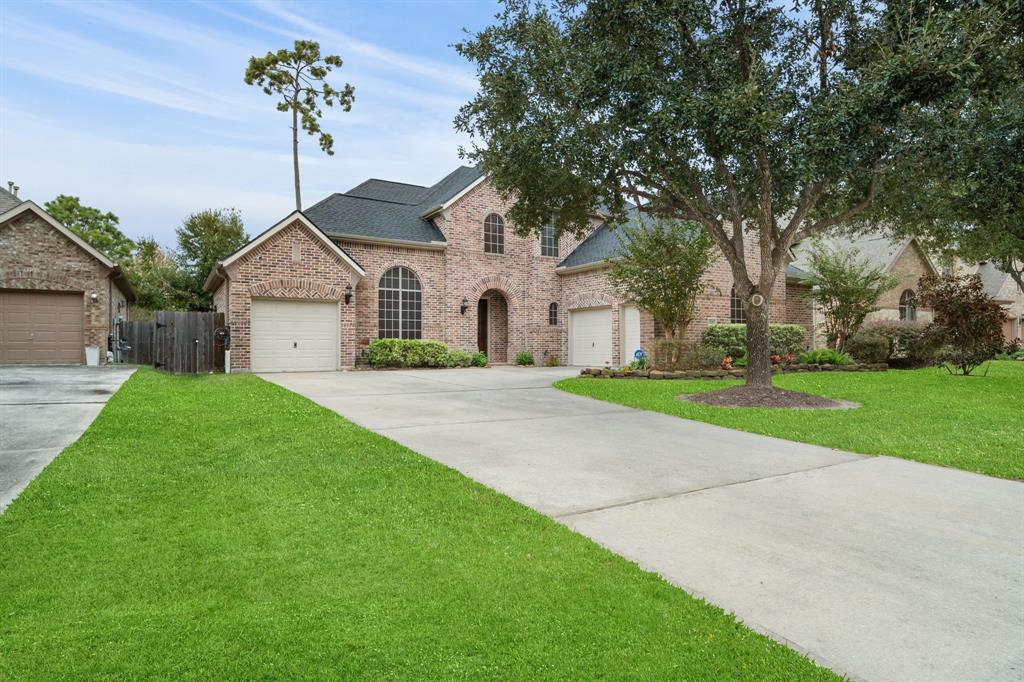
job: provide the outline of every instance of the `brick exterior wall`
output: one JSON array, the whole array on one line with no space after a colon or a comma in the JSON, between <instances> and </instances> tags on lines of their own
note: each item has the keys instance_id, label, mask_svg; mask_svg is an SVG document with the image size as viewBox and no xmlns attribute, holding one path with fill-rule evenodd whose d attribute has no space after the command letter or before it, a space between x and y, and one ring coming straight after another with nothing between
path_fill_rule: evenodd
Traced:
<instances>
[{"instance_id":1,"label":"brick exterior wall","mask_svg":"<svg viewBox=\"0 0 1024 682\"><path fill-rule=\"evenodd\" d=\"M65 236L35 213L30 210L0 225L0 289L16 289L81 293L83 300L83 363L85 346L99 346L101 364L106 361L107 339L117 302L125 302L123 294L109 280L110 269ZM90 297L94 290L99 300L93 302ZM127 319L127 303L122 313Z\"/></svg>"},{"instance_id":2,"label":"brick exterior wall","mask_svg":"<svg viewBox=\"0 0 1024 682\"><path fill-rule=\"evenodd\" d=\"M877 303L880 309L868 315L866 321L883 320L899 320L899 302L901 294L908 289L917 292L918 288L918 280L924 275L932 272L923 253L916 242L911 242L909 246L902 252L888 271L898 277L898 282L893 288L879 296ZM917 311L917 320L924 322L932 321L932 313L930 309L918 306Z\"/></svg>"},{"instance_id":3,"label":"brick exterior wall","mask_svg":"<svg viewBox=\"0 0 1024 682\"><path fill-rule=\"evenodd\" d=\"M785 322L802 326L806 329L805 343L808 348L814 346L815 324L814 325L813 302L811 296L811 287L806 285L793 282L786 282Z\"/></svg>"},{"instance_id":4,"label":"brick exterior wall","mask_svg":"<svg viewBox=\"0 0 1024 682\"><path fill-rule=\"evenodd\" d=\"M339 309L340 367L352 367L355 355L356 305L343 303L344 288L349 283L357 286L358 275L301 222L297 219L225 269L229 279L214 292L214 309L225 313L231 332L231 371L245 371L250 369L251 351L251 302L253 298L264 298L337 302ZM293 259L293 247L298 247L299 261Z\"/></svg>"}]
</instances>

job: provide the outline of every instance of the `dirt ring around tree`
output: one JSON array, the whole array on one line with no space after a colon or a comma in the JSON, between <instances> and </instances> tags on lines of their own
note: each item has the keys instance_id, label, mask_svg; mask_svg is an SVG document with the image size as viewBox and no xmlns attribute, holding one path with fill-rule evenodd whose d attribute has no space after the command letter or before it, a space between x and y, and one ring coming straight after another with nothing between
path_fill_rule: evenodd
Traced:
<instances>
[{"instance_id":1,"label":"dirt ring around tree","mask_svg":"<svg viewBox=\"0 0 1024 682\"><path fill-rule=\"evenodd\" d=\"M735 408L739 407L814 410L818 409L837 410L855 409L862 406L858 403L849 401L832 399L820 396L770 387L756 387L743 385L715 391L678 395L677 399L690 402L720 407Z\"/></svg>"}]
</instances>

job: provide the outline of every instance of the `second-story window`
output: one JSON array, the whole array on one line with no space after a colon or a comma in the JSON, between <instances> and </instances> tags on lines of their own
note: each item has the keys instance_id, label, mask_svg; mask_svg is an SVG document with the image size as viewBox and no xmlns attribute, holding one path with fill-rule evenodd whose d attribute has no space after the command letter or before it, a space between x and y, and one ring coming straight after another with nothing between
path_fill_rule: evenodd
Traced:
<instances>
[{"instance_id":1,"label":"second-story window","mask_svg":"<svg viewBox=\"0 0 1024 682\"><path fill-rule=\"evenodd\" d=\"M504 221L499 215L492 213L487 216L484 221L484 249L485 253L491 253L500 254L504 253Z\"/></svg>"},{"instance_id":2,"label":"second-story window","mask_svg":"<svg viewBox=\"0 0 1024 682\"><path fill-rule=\"evenodd\" d=\"M559 249L558 240L556 235L554 226L548 225L542 229L541 238L541 255L546 256L559 257Z\"/></svg>"}]
</instances>

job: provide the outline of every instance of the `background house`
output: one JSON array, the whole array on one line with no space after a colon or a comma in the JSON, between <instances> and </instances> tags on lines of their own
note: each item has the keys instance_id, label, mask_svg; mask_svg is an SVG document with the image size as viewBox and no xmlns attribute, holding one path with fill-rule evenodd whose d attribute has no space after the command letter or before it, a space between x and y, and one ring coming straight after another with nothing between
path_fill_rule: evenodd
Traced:
<instances>
[{"instance_id":1,"label":"background house","mask_svg":"<svg viewBox=\"0 0 1024 682\"><path fill-rule=\"evenodd\" d=\"M108 336L117 317L128 319L128 305L134 300L134 294L120 267L58 222L34 202L20 199L14 192L0 189L0 364L80 364L86 361L86 347L99 348L99 362L105 362Z\"/></svg>"},{"instance_id":2,"label":"background house","mask_svg":"<svg viewBox=\"0 0 1024 682\"><path fill-rule=\"evenodd\" d=\"M1006 342L1024 338L1024 292L1008 273L1002 271L994 263L987 261L976 263L970 263L959 260L954 260L954 270L960 274L976 274L980 277L985 293L1000 303L1003 308L1007 318L1003 325L1003 335Z\"/></svg>"}]
</instances>

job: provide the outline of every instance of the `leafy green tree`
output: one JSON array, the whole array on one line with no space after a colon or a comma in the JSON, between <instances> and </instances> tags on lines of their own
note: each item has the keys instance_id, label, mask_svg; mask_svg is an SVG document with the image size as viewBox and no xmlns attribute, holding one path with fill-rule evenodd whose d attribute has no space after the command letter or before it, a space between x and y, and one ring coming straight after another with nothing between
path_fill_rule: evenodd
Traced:
<instances>
[{"instance_id":1,"label":"leafy green tree","mask_svg":"<svg viewBox=\"0 0 1024 682\"><path fill-rule=\"evenodd\" d=\"M856 251L838 248L831 248L821 240L815 240L810 247L807 270L808 276L803 282L812 286L812 300L822 309L826 334L830 346L837 352L844 352L847 340L857 332L867 315L879 309L877 305L878 296L896 286L898 277L886 273L883 267L872 267L868 261L859 259Z\"/></svg>"},{"instance_id":2,"label":"leafy green tree","mask_svg":"<svg viewBox=\"0 0 1024 682\"><path fill-rule=\"evenodd\" d=\"M915 153L918 138L929 136L916 114L927 107L945 108L951 93L972 87L977 61L1016 32L994 3L950 3L937 0L794 0L651 1L561 0L547 5L525 0L507 0L495 23L456 46L477 68L481 90L460 112L455 125L475 138L467 156L481 166L500 193L516 200L509 217L522 231L538 231L552 221L558 230L583 233L596 206L605 207L612 221L623 221L628 198L643 200L645 211L669 219L699 221L727 261L747 310L748 384L770 386L769 327L770 292L785 270L791 245L863 214L872 204L882 179L902 155ZM748 246L761 255L759 267L747 260Z\"/></svg>"},{"instance_id":3,"label":"leafy green tree","mask_svg":"<svg viewBox=\"0 0 1024 682\"><path fill-rule=\"evenodd\" d=\"M698 223L671 221L659 221L652 225L634 227L626 231L622 256L610 261L609 280L618 293L626 300L649 312L671 340L677 337L693 320L697 297L711 285L704 277L715 257L714 243Z\"/></svg>"},{"instance_id":4,"label":"leafy green tree","mask_svg":"<svg viewBox=\"0 0 1024 682\"><path fill-rule=\"evenodd\" d=\"M203 286L207 277L216 263L237 250L249 241L240 215L236 209L207 209L188 216L176 231L178 248L177 261L184 272L187 285L185 307L192 310L208 310L212 302L212 295L204 290Z\"/></svg>"},{"instance_id":5,"label":"leafy green tree","mask_svg":"<svg viewBox=\"0 0 1024 682\"><path fill-rule=\"evenodd\" d=\"M119 229L119 218L111 212L104 213L98 209L83 205L78 197L61 194L52 200L44 204L44 209L55 219L116 263L123 264L130 261L136 244Z\"/></svg>"},{"instance_id":6,"label":"leafy green tree","mask_svg":"<svg viewBox=\"0 0 1024 682\"><path fill-rule=\"evenodd\" d=\"M933 308L935 318L929 328L943 344L938 357L950 372L967 375L1001 351L1003 347L1002 326L1006 316L1001 306L985 292L980 278L977 274L964 276L945 276L925 275L919 282L918 298L924 305Z\"/></svg>"},{"instance_id":7,"label":"leafy green tree","mask_svg":"<svg viewBox=\"0 0 1024 682\"><path fill-rule=\"evenodd\" d=\"M300 178L298 152L298 132L300 127L312 136L317 136L321 148L327 155L333 155L333 137L321 129L320 122L322 115L321 103L327 106L339 105L345 112L350 111L354 96L354 88L347 83L340 89L336 89L324 80L332 70L342 66L341 57L333 55L321 56L319 43L313 41L295 40L294 49L267 53L264 57L251 57L245 75L245 84L258 86L268 95L281 97L276 107L279 111L291 113L293 163L296 210L301 210Z\"/></svg>"},{"instance_id":8,"label":"leafy green tree","mask_svg":"<svg viewBox=\"0 0 1024 682\"><path fill-rule=\"evenodd\" d=\"M136 307L148 310L178 310L187 308L191 288L188 276L179 266L174 253L160 247L154 237L144 237L137 242L137 247L132 259L125 269L136 294Z\"/></svg>"},{"instance_id":9,"label":"leafy green tree","mask_svg":"<svg viewBox=\"0 0 1024 682\"><path fill-rule=\"evenodd\" d=\"M935 252L958 256L970 261L990 260L1024 288L1024 112L1024 45L1018 25L1016 36L987 51L978 66L982 70L976 87L954 93L947 106L921 110L918 128L928 128L930 135L919 140L919 152L901 157L895 172L888 177L877 208L880 217L902 235L915 235ZM1015 11L1020 22L1020 4Z\"/></svg>"}]
</instances>

